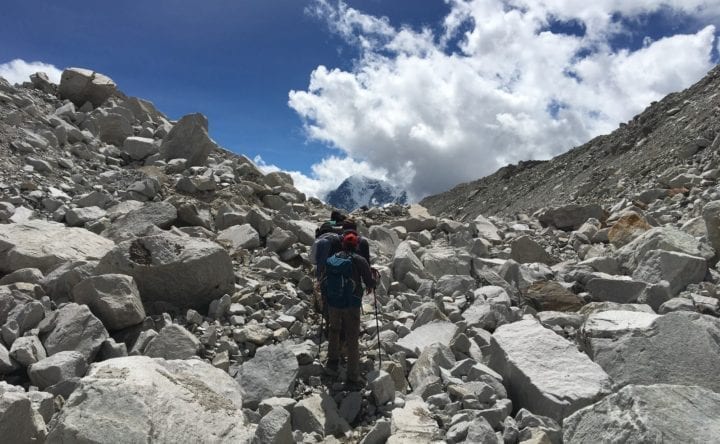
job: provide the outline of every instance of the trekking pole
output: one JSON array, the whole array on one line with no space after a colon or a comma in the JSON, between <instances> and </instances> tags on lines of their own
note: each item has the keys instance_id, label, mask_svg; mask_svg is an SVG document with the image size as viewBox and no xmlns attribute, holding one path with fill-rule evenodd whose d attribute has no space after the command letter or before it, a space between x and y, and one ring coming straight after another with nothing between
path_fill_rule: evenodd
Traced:
<instances>
[{"instance_id":1,"label":"trekking pole","mask_svg":"<svg viewBox=\"0 0 720 444\"><path fill-rule=\"evenodd\" d=\"M381 371L382 369L382 363L380 335L378 312L377 298L375 293L375 289L373 288L374 307L375 311L376 327L378 350L379 366L378 370Z\"/></svg>"}]
</instances>

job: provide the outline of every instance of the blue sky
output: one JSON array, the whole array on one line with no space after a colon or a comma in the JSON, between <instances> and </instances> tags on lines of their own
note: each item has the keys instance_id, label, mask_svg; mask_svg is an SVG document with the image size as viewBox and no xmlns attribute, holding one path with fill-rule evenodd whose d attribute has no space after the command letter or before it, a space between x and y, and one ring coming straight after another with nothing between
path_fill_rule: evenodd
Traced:
<instances>
[{"instance_id":1,"label":"blue sky","mask_svg":"<svg viewBox=\"0 0 720 444\"><path fill-rule=\"evenodd\" d=\"M567 0L344 0L220 0L205 2L174 0L106 2L4 0L4 26L0 28L0 64L16 59L50 64L60 69L69 66L88 67L111 76L125 93L149 99L173 119L198 110L209 117L211 136L223 146L250 157L261 156L263 166L291 171L299 188L318 196L340 183L344 175L360 172L405 186L415 198L488 174L508 162L549 157L611 129L667 93L690 86L718 60L717 26L720 6L716 0L624 1L599 0L589 7Z\"/></svg>"}]
</instances>

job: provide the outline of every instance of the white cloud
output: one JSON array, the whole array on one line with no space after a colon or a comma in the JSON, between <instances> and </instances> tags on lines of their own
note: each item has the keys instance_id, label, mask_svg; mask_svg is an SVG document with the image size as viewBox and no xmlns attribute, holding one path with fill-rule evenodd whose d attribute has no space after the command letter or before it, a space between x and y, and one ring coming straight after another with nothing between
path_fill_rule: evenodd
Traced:
<instances>
[{"instance_id":1,"label":"white cloud","mask_svg":"<svg viewBox=\"0 0 720 444\"><path fill-rule=\"evenodd\" d=\"M62 71L53 65L37 61L31 62L27 62L21 59L15 59L6 63L0 64L0 77L4 78L12 84L20 84L30 81L30 75L39 72L45 72L52 83L59 84Z\"/></svg>"},{"instance_id":2,"label":"white cloud","mask_svg":"<svg viewBox=\"0 0 720 444\"><path fill-rule=\"evenodd\" d=\"M340 1L316 0L312 12L327 19L330 27L362 52L351 71L319 66L312 72L307 90L289 92L289 105L304 119L307 136L340 149L350 158L344 161L362 163L370 171L381 168L393 183L405 183L413 199L448 189L459 182L473 180L490 173L509 162L551 157L612 129L664 95L691 85L712 67L712 50L715 45L715 28L709 24L720 17L720 3L709 0L639 0L635 1L603 0L588 3L566 0L450 0L451 12L445 19L443 35L436 35L429 29L394 28L388 20L363 14ZM690 35L671 35L654 40L647 39L639 50L613 50L609 42L614 34L630 31L613 18L618 12L631 22L659 9L691 15L706 27ZM587 32L582 36L552 33L548 25L554 20L582 22Z\"/></svg>"},{"instance_id":3,"label":"white cloud","mask_svg":"<svg viewBox=\"0 0 720 444\"><path fill-rule=\"evenodd\" d=\"M324 199L327 193L335 189L350 175L357 174L376 179L387 180L389 175L385 170L372 167L368 162L359 162L347 157L331 156L312 166L312 170L309 176L297 171L286 171L293 179L296 188L310 196ZM282 170L275 165L268 164L258 155L253 160L261 171L265 174Z\"/></svg>"}]
</instances>

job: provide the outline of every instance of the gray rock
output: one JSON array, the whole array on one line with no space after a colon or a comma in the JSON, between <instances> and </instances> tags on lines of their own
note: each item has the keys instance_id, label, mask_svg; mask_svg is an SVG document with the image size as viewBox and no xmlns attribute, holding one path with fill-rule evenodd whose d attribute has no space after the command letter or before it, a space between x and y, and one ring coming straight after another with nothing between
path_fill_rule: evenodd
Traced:
<instances>
[{"instance_id":1,"label":"gray rock","mask_svg":"<svg viewBox=\"0 0 720 444\"><path fill-rule=\"evenodd\" d=\"M478 215L472 223L475 232L478 236L483 238L493 243L498 243L502 242L502 238L500 236L500 230L488 219L481 215Z\"/></svg>"},{"instance_id":2,"label":"gray rock","mask_svg":"<svg viewBox=\"0 0 720 444\"><path fill-rule=\"evenodd\" d=\"M33 385L42 390L48 387L59 383L65 380L76 377L83 377L88 369L88 365L84 357L81 353L74 351L63 351L41 360L29 366L28 370L28 374Z\"/></svg>"},{"instance_id":3,"label":"gray rock","mask_svg":"<svg viewBox=\"0 0 720 444\"><path fill-rule=\"evenodd\" d=\"M87 306L70 303L62 307L55 312L51 330L43 338L43 343L49 357L59 352L74 350L80 352L88 362L92 361L103 343L109 336L102 323L92 314Z\"/></svg>"},{"instance_id":4,"label":"gray rock","mask_svg":"<svg viewBox=\"0 0 720 444\"><path fill-rule=\"evenodd\" d=\"M317 433L321 436L342 436L351 429L346 420L341 417L338 411L335 401L326 393L319 393L303 399L294 406L292 414L292 422L294 430L300 430L306 433Z\"/></svg>"},{"instance_id":5,"label":"gray rock","mask_svg":"<svg viewBox=\"0 0 720 444\"><path fill-rule=\"evenodd\" d=\"M242 411L242 396L238 386L228 374L200 360L177 360L169 361L138 356L114 359L94 364L50 425L47 443L82 442L109 443L166 442L210 442L227 443L250 442L254 434Z\"/></svg>"},{"instance_id":6,"label":"gray rock","mask_svg":"<svg viewBox=\"0 0 720 444\"><path fill-rule=\"evenodd\" d=\"M568 231L577 229L590 218L601 220L605 220L605 213L601 206L597 204L580 205L576 204L571 204L560 207L547 209L539 215L538 219L543 226L551 225L559 229Z\"/></svg>"},{"instance_id":7,"label":"gray rock","mask_svg":"<svg viewBox=\"0 0 720 444\"><path fill-rule=\"evenodd\" d=\"M294 399L290 398L273 397L264 400L259 404L258 408L258 412L263 416L272 410L276 408L282 408L289 412L287 413L292 413L292 409L297 402Z\"/></svg>"},{"instance_id":8,"label":"gray rock","mask_svg":"<svg viewBox=\"0 0 720 444\"><path fill-rule=\"evenodd\" d=\"M439 278L435 285L435 289L436 293L440 293L447 296L451 296L458 292L463 293L475 290L476 286L475 277L464 275L447 275Z\"/></svg>"},{"instance_id":9,"label":"gray rock","mask_svg":"<svg viewBox=\"0 0 720 444\"><path fill-rule=\"evenodd\" d=\"M8 349L0 342L0 375L5 374L11 373L19 369L18 363L13 359L11 357Z\"/></svg>"},{"instance_id":10,"label":"gray rock","mask_svg":"<svg viewBox=\"0 0 720 444\"><path fill-rule=\"evenodd\" d=\"M263 416L258 425L253 439L253 443L258 444L293 444L294 442L292 435L291 420L291 413L283 408L275 408Z\"/></svg>"},{"instance_id":11,"label":"gray rock","mask_svg":"<svg viewBox=\"0 0 720 444\"><path fill-rule=\"evenodd\" d=\"M10 357L23 366L27 367L47 357L46 351L42 344L37 336L23 336L14 341L10 350Z\"/></svg>"},{"instance_id":12,"label":"gray rock","mask_svg":"<svg viewBox=\"0 0 720 444\"><path fill-rule=\"evenodd\" d=\"M112 112L95 116L92 120L97 130L97 137L103 142L117 146L122 146L126 138L132 136L134 133L131 123L124 115Z\"/></svg>"},{"instance_id":13,"label":"gray rock","mask_svg":"<svg viewBox=\"0 0 720 444\"><path fill-rule=\"evenodd\" d=\"M451 322L444 321L440 321L423 325L397 341L396 347L401 350L407 352L409 356L419 356L422 351L427 347L435 343L445 344L449 344L458 331L458 327Z\"/></svg>"},{"instance_id":14,"label":"gray rock","mask_svg":"<svg viewBox=\"0 0 720 444\"><path fill-rule=\"evenodd\" d=\"M392 256L400 243L400 239L395 231L384 226L376 225L369 228L368 238L377 242L377 246L381 252L389 256Z\"/></svg>"},{"instance_id":15,"label":"gray rock","mask_svg":"<svg viewBox=\"0 0 720 444\"><path fill-rule=\"evenodd\" d=\"M714 251L705 244L699 242L692 236L678 229L671 227L657 227L647 231L617 251L616 256L623 267L628 270L634 270L647 254L653 250L661 250L678 252L693 256L701 257L707 260L714 256Z\"/></svg>"},{"instance_id":16,"label":"gray rock","mask_svg":"<svg viewBox=\"0 0 720 444\"><path fill-rule=\"evenodd\" d=\"M231 254L235 254L244 249L253 249L259 247L261 244L258 232L249 224L245 224L243 225L234 225L218 233L216 240L219 243L225 245L229 248Z\"/></svg>"},{"instance_id":17,"label":"gray rock","mask_svg":"<svg viewBox=\"0 0 720 444\"><path fill-rule=\"evenodd\" d=\"M354 422L358 416L362 408L362 403L363 399L362 394L358 391L351 391L342 400L340 404L339 411L340 416L346 420L350 425ZM394 384L393 389L394 391Z\"/></svg>"},{"instance_id":18,"label":"gray rock","mask_svg":"<svg viewBox=\"0 0 720 444\"><path fill-rule=\"evenodd\" d=\"M420 392L425 386L439 381L440 373L441 368L448 369L452 368L455 363L455 359L452 352L448 346L441 343L433 343L422 350L417 360L414 364L408 376L408 379L414 391Z\"/></svg>"},{"instance_id":19,"label":"gray rock","mask_svg":"<svg viewBox=\"0 0 720 444\"><path fill-rule=\"evenodd\" d=\"M668 282L670 286L670 291L673 295L677 295L681 291L690 283L697 283L704 280L707 270L707 263L704 258L671 251L656 250L652 250L647 252L633 273L633 278L650 283L658 283L663 280Z\"/></svg>"},{"instance_id":20,"label":"gray rock","mask_svg":"<svg viewBox=\"0 0 720 444\"><path fill-rule=\"evenodd\" d=\"M67 211L65 215L65 221L70 226L81 226L88 222L96 220L106 216L106 211L98 207L91 206L82 208L84 207L73 208Z\"/></svg>"},{"instance_id":21,"label":"gray rock","mask_svg":"<svg viewBox=\"0 0 720 444\"><path fill-rule=\"evenodd\" d=\"M578 340L592 359L596 355L593 347L595 343L604 344L603 339L615 340L624 334L631 333L641 332L649 330L659 315L653 313L637 312L621 310L610 310L594 313L588 315L578 334Z\"/></svg>"},{"instance_id":22,"label":"gray rock","mask_svg":"<svg viewBox=\"0 0 720 444\"><path fill-rule=\"evenodd\" d=\"M422 261L424 272L436 279L446 275L460 275L469 276L471 267L472 258L469 254L462 250L456 250L449 248L436 248L431 250L426 250L421 259Z\"/></svg>"},{"instance_id":23,"label":"gray rock","mask_svg":"<svg viewBox=\"0 0 720 444\"><path fill-rule=\"evenodd\" d=\"M31 401L25 393L9 392L0 394L0 434L4 442L16 444L31 444L43 442L47 434L45 423L41 415L33 409Z\"/></svg>"},{"instance_id":24,"label":"gray rock","mask_svg":"<svg viewBox=\"0 0 720 444\"><path fill-rule=\"evenodd\" d=\"M493 334L493 348L489 365L503 376L509 394L516 408L523 407L561 422L563 418L577 410L596 401L609 392L610 386L610 379L600 366L593 362L584 354L579 352L574 344L564 339L534 320L525 320L501 326Z\"/></svg>"},{"instance_id":25,"label":"gray rock","mask_svg":"<svg viewBox=\"0 0 720 444\"><path fill-rule=\"evenodd\" d=\"M201 114L197 113L183 116L173 127L167 136L164 138L160 148L160 152L164 160L180 158L187 159L187 166L197 166L204 165L207 161L208 155L217 147L208 134L208 122L206 117Z\"/></svg>"},{"instance_id":26,"label":"gray rock","mask_svg":"<svg viewBox=\"0 0 720 444\"><path fill-rule=\"evenodd\" d=\"M655 442L715 442L720 434L720 420L715 413L720 409L720 394L700 387L658 384L645 386L641 385L630 385L594 404L578 411L566 419L563 425L563 439L565 443L624 442L650 443Z\"/></svg>"},{"instance_id":27,"label":"gray rock","mask_svg":"<svg viewBox=\"0 0 720 444\"><path fill-rule=\"evenodd\" d=\"M703 208L702 213L702 217L705 223L708 239L711 245L716 252L720 251L720 200L716 200L706 204Z\"/></svg>"},{"instance_id":28,"label":"gray rock","mask_svg":"<svg viewBox=\"0 0 720 444\"><path fill-rule=\"evenodd\" d=\"M42 280L41 284L46 293L50 296L53 301L69 301L72 296L72 289L81 281L95 274L96 262L78 261L64 263L51 272Z\"/></svg>"},{"instance_id":29,"label":"gray rock","mask_svg":"<svg viewBox=\"0 0 720 444\"><path fill-rule=\"evenodd\" d=\"M720 320L710 316L684 312L674 312L656 318L650 327L632 330L621 336L617 335L611 339L597 339L591 341L592 359L608 373L617 387L632 384L655 384L659 383L683 385L696 385L720 392L720 379L707 377L720 367L720 356L717 352L717 339L720 335Z\"/></svg>"},{"instance_id":30,"label":"gray rock","mask_svg":"<svg viewBox=\"0 0 720 444\"><path fill-rule=\"evenodd\" d=\"M18 224L0 225L0 272L7 273L24 268L36 268L47 274L50 271L65 262L70 261L99 259L114 247L114 243L85 229L77 228L68 228L61 224L36 220L33 220Z\"/></svg>"},{"instance_id":31,"label":"gray rock","mask_svg":"<svg viewBox=\"0 0 720 444\"><path fill-rule=\"evenodd\" d=\"M159 147L152 138L130 136L126 138L123 144L122 151L128 155L132 160L142 160L150 156L159 152Z\"/></svg>"},{"instance_id":32,"label":"gray rock","mask_svg":"<svg viewBox=\"0 0 720 444\"><path fill-rule=\"evenodd\" d=\"M145 318L145 313L138 289L133 278L129 276L118 274L107 274L87 278L73 288L73 297L76 303L88 305L93 314L98 317L109 330L118 330L141 323Z\"/></svg>"},{"instance_id":33,"label":"gray rock","mask_svg":"<svg viewBox=\"0 0 720 444\"><path fill-rule=\"evenodd\" d=\"M167 202L150 202L140 206L116 218L110 227L101 234L117 242L120 242L144 235L147 233L154 234L161 229L166 229L171 227L175 222L178 216L175 206ZM108 210L109 215L113 212L114 207Z\"/></svg>"},{"instance_id":34,"label":"gray rock","mask_svg":"<svg viewBox=\"0 0 720 444\"><path fill-rule=\"evenodd\" d=\"M601 273L597 273L587 283L586 288L594 301L600 301L613 302L623 304L637 302L648 286L646 283L626 276L620 276L606 275Z\"/></svg>"},{"instance_id":35,"label":"gray rock","mask_svg":"<svg viewBox=\"0 0 720 444\"><path fill-rule=\"evenodd\" d=\"M297 238L292 232L278 228L275 228L272 232L268 237L266 241L266 246L268 251L273 252L279 252L291 247L297 240ZM258 241L259 244L259 238Z\"/></svg>"},{"instance_id":36,"label":"gray rock","mask_svg":"<svg viewBox=\"0 0 720 444\"><path fill-rule=\"evenodd\" d=\"M532 239L528 236L519 236L511 241L511 258L520 263L542 263L552 265L560 261L554 257Z\"/></svg>"},{"instance_id":37,"label":"gray rock","mask_svg":"<svg viewBox=\"0 0 720 444\"><path fill-rule=\"evenodd\" d=\"M486 444L498 443L499 441L492 427L484 417L480 417L475 419L470 423L466 437L465 442L474 443L488 443Z\"/></svg>"},{"instance_id":38,"label":"gray rock","mask_svg":"<svg viewBox=\"0 0 720 444\"><path fill-rule=\"evenodd\" d=\"M201 345L200 341L191 333L181 326L176 324L170 324L162 328L157 336L151 340L145 349L144 354L151 357L169 359L188 359L197 355L200 349Z\"/></svg>"},{"instance_id":39,"label":"gray rock","mask_svg":"<svg viewBox=\"0 0 720 444\"><path fill-rule=\"evenodd\" d=\"M658 309L658 314L666 314L672 312L680 311L684 311L695 312L695 305L693 300L687 298L677 297L669 300L663 303Z\"/></svg>"},{"instance_id":40,"label":"gray rock","mask_svg":"<svg viewBox=\"0 0 720 444\"><path fill-rule=\"evenodd\" d=\"M211 302L225 294L234 294L234 274L232 262L227 252L220 246L207 240L163 234L140 238L120 243L99 262L97 272L104 274L125 274L133 277L140 291L146 310L162 312L168 305L181 310L189 308L199 309L204 311Z\"/></svg>"},{"instance_id":41,"label":"gray rock","mask_svg":"<svg viewBox=\"0 0 720 444\"><path fill-rule=\"evenodd\" d=\"M244 406L254 410L263 399L274 397L288 397L292 394L299 368L297 360L291 349L283 344L260 347L253 358L243 363L238 372L236 378L242 390Z\"/></svg>"},{"instance_id":42,"label":"gray rock","mask_svg":"<svg viewBox=\"0 0 720 444\"><path fill-rule=\"evenodd\" d=\"M391 423L385 419L381 419L376 422L373 427L361 440L359 444L384 444L391 435Z\"/></svg>"},{"instance_id":43,"label":"gray rock","mask_svg":"<svg viewBox=\"0 0 720 444\"><path fill-rule=\"evenodd\" d=\"M89 101L95 108L99 106L112 95L116 92L116 85L109 77L91 70L80 68L69 68L62 72L60 83L58 89L58 96L62 99L70 99L76 106L81 106Z\"/></svg>"},{"instance_id":44,"label":"gray rock","mask_svg":"<svg viewBox=\"0 0 720 444\"><path fill-rule=\"evenodd\" d=\"M424 276L424 268L423 264L413 251L410 242L401 242L398 247L392 260L392 266L393 274L396 280L402 281L406 274L411 272L421 276Z\"/></svg>"},{"instance_id":45,"label":"gray rock","mask_svg":"<svg viewBox=\"0 0 720 444\"><path fill-rule=\"evenodd\" d=\"M381 370L379 371L376 370L369 373L367 377L368 383L368 387L370 390L377 406L380 406L395 400L395 383L391 376L386 372Z\"/></svg>"}]
</instances>

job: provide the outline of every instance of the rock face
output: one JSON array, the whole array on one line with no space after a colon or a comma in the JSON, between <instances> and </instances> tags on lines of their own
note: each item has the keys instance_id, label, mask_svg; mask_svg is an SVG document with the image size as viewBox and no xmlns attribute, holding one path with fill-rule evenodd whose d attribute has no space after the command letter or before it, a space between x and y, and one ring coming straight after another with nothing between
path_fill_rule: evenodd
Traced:
<instances>
[{"instance_id":1,"label":"rock face","mask_svg":"<svg viewBox=\"0 0 720 444\"><path fill-rule=\"evenodd\" d=\"M94 364L67 401L65 407L49 426L48 443L79 442L114 443L161 442L210 442L227 443L248 442L252 439L253 433L242 411L242 397L238 385L225 373L201 361L168 361L139 356L114 359Z\"/></svg>"},{"instance_id":2,"label":"rock face","mask_svg":"<svg viewBox=\"0 0 720 444\"><path fill-rule=\"evenodd\" d=\"M168 234L161 234L123 242L102 258L98 266L98 273L114 273L132 276L136 282L146 308L152 312L165 307L178 309L197 308L205 309L211 301L227 293L233 293L234 281L232 262L226 250L212 242L195 238L184 238Z\"/></svg>"},{"instance_id":3,"label":"rock face","mask_svg":"<svg viewBox=\"0 0 720 444\"><path fill-rule=\"evenodd\" d=\"M37 268L45 274L64 262L71 261L99 259L114 247L114 243L87 230L76 228L68 228L61 224L37 220L31 220L20 224L0 225L0 272L8 273L23 268Z\"/></svg>"},{"instance_id":4,"label":"rock face","mask_svg":"<svg viewBox=\"0 0 720 444\"><path fill-rule=\"evenodd\" d=\"M116 85L109 77L91 70L80 68L68 68L62 73L60 83L58 90L58 94L61 99L70 99L76 106L81 106L88 101L95 107L99 106L112 95L116 92Z\"/></svg>"},{"instance_id":5,"label":"rock face","mask_svg":"<svg viewBox=\"0 0 720 444\"><path fill-rule=\"evenodd\" d=\"M715 442L720 434L720 420L715 413L720 409L720 394L700 387L659 384L650 386L630 385L594 404L578 411L564 421L564 442L570 444L576 443L619 442L655 443L664 442Z\"/></svg>"},{"instance_id":6,"label":"rock face","mask_svg":"<svg viewBox=\"0 0 720 444\"><path fill-rule=\"evenodd\" d=\"M515 408L524 407L531 411L554 419L559 422L577 410L593 403L609 392L610 386L610 379L603 369L577 350L573 344L533 320L525 320L502 326L495 331L493 336L498 348L491 357L491 367L502 375Z\"/></svg>"},{"instance_id":7,"label":"rock face","mask_svg":"<svg viewBox=\"0 0 720 444\"><path fill-rule=\"evenodd\" d=\"M620 386L631 384L655 384L660 383L680 385L696 385L720 392L720 378L708 377L720 364L720 354L716 353L720 336L720 321L713 317L687 312L676 312L655 318L650 327L628 329L625 333L620 331L608 339L591 339L592 359L610 375L615 385Z\"/></svg>"},{"instance_id":8,"label":"rock face","mask_svg":"<svg viewBox=\"0 0 720 444\"><path fill-rule=\"evenodd\" d=\"M175 125L169 133L164 139L160 148L160 152L164 159L168 160L180 158L186 159L188 166L202 165L206 163L208 156L212 150L216 148L215 144L210 138L208 134L208 122L206 117L201 114L197 113L183 116Z\"/></svg>"}]
</instances>

